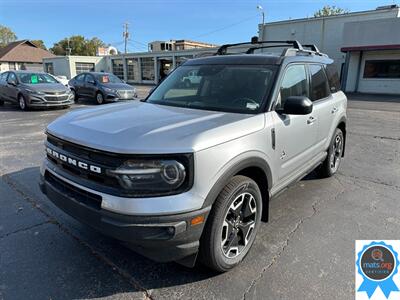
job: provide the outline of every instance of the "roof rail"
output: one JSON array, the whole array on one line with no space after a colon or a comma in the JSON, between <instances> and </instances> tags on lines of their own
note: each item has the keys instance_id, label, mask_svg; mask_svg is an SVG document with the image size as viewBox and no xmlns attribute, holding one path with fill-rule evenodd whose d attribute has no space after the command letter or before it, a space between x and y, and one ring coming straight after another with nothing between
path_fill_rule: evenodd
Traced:
<instances>
[{"instance_id":1,"label":"roof rail","mask_svg":"<svg viewBox=\"0 0 400 300\"><path fill-rule=\"evenodd\" d=\"M276 41L259 41L257 37L253 37L250 42L237 43L231 44L225 44L221 46L220 47L217 51L216 55L223 55L227 54L227 49L231 47L239 46L244 45L253 45L272 44L279 44L292 45L292 47L301 51L303 50L303 48L301 44L296 40L290 40L282 41L284 40Z\"/></svg>"},{"instance_id":2,"label":"roof rail","mask_svg":"<svg viewBox=\"0 0 400 300\"><path fill-rule=\"evenodd\" d=\"M307 45L303 45L303 47L309 48L313 51L317 53L321 53L317 47L316 45L312 44L305 44Z\"/></svg>"},{"instance_id":3,"label":"roof rail","mask_svg":"<svg viewBox=\"0 0 400 300\"><path fill-rule=\"evenodd\" d=\"M262 46L249 48L245 53L248 54L253 54L255 50L262 49L270 48L274 48L287 47L287 44L283 45L281 44L277 44L279 45Z\"/></svg>"}]
</instances>

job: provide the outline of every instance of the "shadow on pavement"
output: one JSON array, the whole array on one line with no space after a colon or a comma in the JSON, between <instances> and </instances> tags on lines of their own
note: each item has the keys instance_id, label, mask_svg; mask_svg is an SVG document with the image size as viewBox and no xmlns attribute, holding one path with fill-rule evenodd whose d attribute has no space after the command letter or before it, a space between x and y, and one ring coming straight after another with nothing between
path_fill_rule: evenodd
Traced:
<instances>
[{"instance_id":1,"label":"shadow on pavement","mask_svg":"<svg viewBox=\"0 0 400 300\"><path fill-rule=\"evenodd\" d=\"M36 224L0 238L0 246L2 259L0 277L2 284L0 288L0 296L23 299L32 298L97 298L116 294L137 292L142 295L142 291L180 285L207 279L216 275L209 270L201 266L196 266L193 270L174 263L157 263L147 259L127 248L114 239L104 236L93 229L76 221L64 213L55 206L42 194L38 187L39 177L39 167L33 167L4 175L1 183L9 189L10 199L5 203L1 203L2 206L10 206L13 201L19 201L31 207L36 207L29 214L41 215L36 217ZM7 228L7 222L19 222L11 213L8 219L1 222Z\"/></svg>"}]
</instances>

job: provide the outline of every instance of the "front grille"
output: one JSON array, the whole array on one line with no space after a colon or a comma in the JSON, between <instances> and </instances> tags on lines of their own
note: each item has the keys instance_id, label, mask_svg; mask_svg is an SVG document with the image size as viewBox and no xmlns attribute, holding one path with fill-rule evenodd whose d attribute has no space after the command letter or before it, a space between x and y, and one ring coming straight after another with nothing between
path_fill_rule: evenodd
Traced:
<instances>
[{"instance_id":1,"label":"front grille","mask_svg":"<svg viewBox=\"0 0 400 300\"><path fill-rule=\"evenodd\" d=\"M48 160L57 166L60 171L58 172L62 177L94 190L108 194L124 197L149 197L157 194L151 190L147 193L138 194L134 191L125 190L116 177L108 175L108 170L115 170L125 162L130 159L175 159L181 162L187 169L188 175L180 190L171 191L170 194L181 192L190 188L193 183L193 154L160 154L156 155L134 154L120 154L98 150L69 142L47 134L47 139L46 148ZM88 168L83 168L79 167L78 162L86 163L89 166L94 166L99 168L101 172L94 172ZM76 160L74 165L67 159ZM54 151L58 152L58 156L54 157Z\"/></svg>"},{"instance_id":2,"label":"front grille","mask_svg":"<svg viewBox=\"0 0 400 300\"><path fill-rule=\"evenodd\" d=\"M47 101L51 101L56 102L64 101L68 100L69 95L65 95L63 96L45 96L45 98Z\"/></svg>"},{"instance_id":3,"label":"front grille","mask_svg":"<svg viewBox=\"0 0 400 300\"><path fill-rule=\"evenodd\" d=\"M50 173L51 172L46 171L45 176L45 180L52 186L64 195L90 207L100 210L101 208L102 197L96 194L91 193L81 189L66 182L62 180Z\"/></svg>"}]
</instances>

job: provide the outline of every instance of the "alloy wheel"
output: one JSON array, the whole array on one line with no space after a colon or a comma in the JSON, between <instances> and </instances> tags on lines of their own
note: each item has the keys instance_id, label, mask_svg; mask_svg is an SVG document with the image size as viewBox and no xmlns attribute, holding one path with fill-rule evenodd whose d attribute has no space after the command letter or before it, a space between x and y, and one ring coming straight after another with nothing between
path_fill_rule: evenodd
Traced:
<instances>
[{"instance_id":1,"label":"alloy wheel","mask_svg":"<svg viewBox=\"0 0 400 300\"><path fill-rule=\"evenodd\" d=\"M222 226L221 243L221 248L224 255L228 258L233 258L239 255L249 245L249 241L252 236L256 224L257 208L257 203L253 195L247 192L245 192L237 196L228 209Z\"/></svg>"},{"instance_id":2,"label":"alloy wheel","mask_svg":"<svg viewBox=\"0 0 400 300\"><path fill-rule=\"evenodd\" d=\"M25 110L26 106L25 100L22 95L21 97L20 95L19 100L19 105L21 110Z\"/></svg>"},{"instance_id":3,"label":"alloy wheel","mask_svg":"<svg viewBox=\"0 0 400 300\"><path fill-rule=\"evenodd\" d=\"M104 100L103 95L100 93L99 92L96 96L96 99L98 104L102 104Z\"/></svg>"},{"instance_id":4,"label":"alloy wheel","mask_svg":"<svg viewBox=\"0 0 400 300\"><path fill-rule=\"evenodd\" d=\"M341 135L339 134L338 133L335 137L335 139L332 146L332 150L330 158L330 167L332 171L332 172L336 172L339 166L340 160L342 155L343 147L343 140Z\"/></svg>"}]
</instances>

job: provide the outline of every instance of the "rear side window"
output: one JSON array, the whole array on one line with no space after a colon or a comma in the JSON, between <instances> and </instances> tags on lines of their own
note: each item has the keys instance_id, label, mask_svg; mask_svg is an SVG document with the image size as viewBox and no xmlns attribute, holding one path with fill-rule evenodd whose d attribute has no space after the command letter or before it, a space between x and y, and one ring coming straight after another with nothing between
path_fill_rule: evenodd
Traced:
<instances>
[{"instance_id":1,"label":"rear side window","mask_svg":"<svg viewBox=\"0 0 400 300\"><path fill-rule=\"evenodd\" d=\"M78 81L83 81L85 76L85 74L81 74L77 76L76 76L75 80Z\"/></svg>"},{"instance_id":2,"label":"rear side window","mask_svg":"<svg viewBox=\"0 0 400 300\"><path fill-rule=\"evenodd\" d=\"M312 101L316 101L327 97L330 95L328 83L324 70L321 65L309 65L309 67L311 75L311 91L310 95Z\"/></svg>"},{"instance_id":3,"label":"rear side window","mask_svg":"<svg viewBox=\"0 0 400 300\"><path fill-rule=\"evenodd\" d=\"M340 83L340 81L337 69L333 64L331 64L326 66L326 75L327 75L331 93L333 93L337 92L341 90Z\"/></svg>"},{"instance_id":4,"label":"rear side window","mask_svg":"<svg viewBox=\"0 0 400 300\"><path fill-rule=\"evenodd\" d=\"M7 77L8 73L7 72L5 73L0 74L0 83L3 84L6 82Z\"/></svg>"},{"instance_id":5,"label":"rear side window","mask_svg":"<svg viewBox=\"0 0 400 300\"><path fill-rule=\"evenodd\" d=\"M303 65L293 65L288 67L285 73L281 84L280 91L280 98L278 101L276 108L279 109L283 109L286 99L291 96L304 96L308 97L308 83L305 66Z\"/></svg>"}]
</instances>

